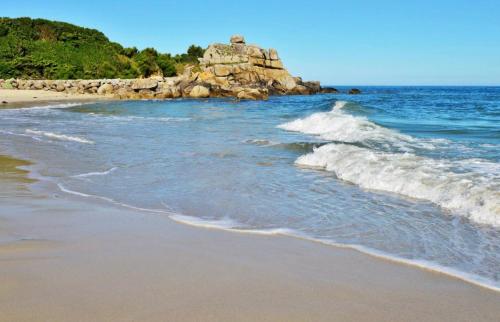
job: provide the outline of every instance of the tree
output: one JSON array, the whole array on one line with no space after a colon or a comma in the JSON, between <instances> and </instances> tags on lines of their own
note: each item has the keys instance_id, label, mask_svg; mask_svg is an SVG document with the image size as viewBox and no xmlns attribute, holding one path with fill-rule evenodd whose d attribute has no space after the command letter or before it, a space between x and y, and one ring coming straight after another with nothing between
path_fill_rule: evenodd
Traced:
<instances>
[{"instance_id":1,"label":"tree","mask_svg":"<svg viewBox=\"0 0 500 322\"><path fill-rule=\"evenodd\" d=\"M187 52L188 56L195 57L195 58L199 58L203 57L204 53L205 50L199 46L193 45L192 45L188 48Z\"/></svg>"},{"instance_id":2,"label":"tree","mask_svg":"<svg viewBox=\"0 0 500 322\"><path fill-rule=\"evenodd\" d=\"M160 53L153 48L147 48L140 51L135 47L129 47L125 48L119 44L111 41L100 31L93 29L85 28L63 22L51 21L43 19L19 18L0 18L0 79L5 79L13 77L24 78L66 79L77 78L93 79L105 77L110 78L127 78L146 77L157 74L172 76L176 74L176 66L180 71L185 64L198 64L198 58L202 56L204 51L201 47L192 45L188 48L187 53L173 57L166 53Z\"/></svg>"},{"instance_id":3,"label":"tree","mask_svg":"<svg viewBox=\"0 0 500 322\"><path fill-rule=\"evenodd\" d=\"M166 77L175 76L176 74L175 62L172 58L170 54L161 54L157 56L156 61L158 65L161 70L164 77Z\"/></svg>"},{"instance_id":4,"label":"tree","mask_svg":"<svg viewBox=\"0 0 500 322\"><path fill-rule=\"evenodd\" d=\"M154 48L146 48L138 53L134 58L137 64L138 69L140 76L144 77L148 77L159 72L160 69L156 61L158 53Z\"/></svg>"}]
</instances>

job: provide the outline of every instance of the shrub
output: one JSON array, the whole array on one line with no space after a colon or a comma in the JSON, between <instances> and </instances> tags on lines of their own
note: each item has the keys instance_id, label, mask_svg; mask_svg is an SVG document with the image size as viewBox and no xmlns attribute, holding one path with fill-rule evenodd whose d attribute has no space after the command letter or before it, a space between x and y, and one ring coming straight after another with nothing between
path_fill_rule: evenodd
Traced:
<instances>
[{"instance_id":1,"label":"shrub","mask_svg":"<svg viewBox=\"0 0 500 322\"><path fill-rule=\"evenodd\" d=\"M91 79L96 78L125 78L146 77L156 74L161 74L165 76L172 76L176 74L176 64L198 64L197 58L203 56L203 48L194 45L190 46L187 53L173 57L169 54L160 54L153 48L149 48L139 51L136 47L126 48L117 43L111 41L100 31L93 29L79 27L68 23L51 21L42 19L20 18L0 18L0 78L9 78L13 77L28 78L62 79L79 78Z\"/></svg>"}]
</instances>

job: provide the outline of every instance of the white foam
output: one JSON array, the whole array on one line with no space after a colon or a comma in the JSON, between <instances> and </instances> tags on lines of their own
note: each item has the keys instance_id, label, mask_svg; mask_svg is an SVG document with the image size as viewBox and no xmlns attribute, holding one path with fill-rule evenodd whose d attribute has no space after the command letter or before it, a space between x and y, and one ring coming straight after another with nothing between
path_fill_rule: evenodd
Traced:
<instances>
[{"instance_id":1,"label":"white foam","mask_svg":"<svg viewBox=\"0 0 500 322\"><path fill-rule=\"evenodd\" d=\"M333 172L341 179L358 185L364 188L391 192L419 199L427 200L465 216L478 223L500 226L500 183L494 178L489 178L473 171L457 173L451 170L463 165L446 160L437 160L429 158L420 157L410 153L386 153L353 146L345 144L329 144L315 148L313 152L300 157L296 160L296 164L310 167L318 167Z\"/></svg>"},{"instance_id":2,"label":"white foam","mask_svg":"<svg viewBox=\"0 0 500 322\"><path fill-rule=\"evenodd\" d=\"M100 118L104 118L119 121L131 122L134 121L140 121L163 122L181 122L193 120L191 118L185 117L159 117L145 116L123 115L109 115L94 113L88 113L88 115Z\"/></svg>"},{"instance_id":3,"label":"white foam","mask_svg":"<svg viewBox=\"0 0 500 322\"><path fill-rule=\"evenodd\" d=\"M414 147L432 149L436 148L431 143L417 140L412 137L378 125L370 121L364 117L355 116L345 113L343 110L349 102L337 101L331 111L315 113L307 117L279 125L279 128L289 131L300 132L305 134L316 135L325 140L354 143L352 142L367 142L388 143L405 151L412 151Z\"/></svg>"},{"instance_id":4,"label":"white foam","mask_svg":"<svg viewBox=\"0 0 500 322\"><path fill-rule=\"evenodd\" d=\"M58 188L62 191L69 194L76 195L82 197L88 198L89 197L96 197L94 196L83 193L71 190L66 188L61 184L57 184ZM102 197L98 198L110 201L110 199Z\"/></svg>"},{"instance_id":5,"label":"white foam","mask_svg":"<svg viewBox=\"0 0 500 322\"><path fill-rule=\"evenodd\" d=\"M251 139L244 141L244 143L251 144L255 145L260 146L266 147L273 146L280 144L280 142L270 140L262 139Z\"/></svg>"},{"instance_id":6,"label":"white foam","mask_svg":"<svg viewBox=\"0 0 500 322\"><path fill-rule=\"evenodd\" d=\"M94 142L81 137L71 136L62 134L52 133L54 132L41 131L28 129L24 131L27 133L32 134L39 136L43 136L59 140L66 141L70 141L87 144L94 144Z\"/></svg>"},{"instance_id":7,"label":"white foam","mask_svg":"<svg viewBox=\"0 0 500 322\"><path fill-rule=\"evenodd\" d=\"M77 175L72 176L72 177L77 178L82 178L94 176L102 176L107 175L111 173L116 170L117 170L117 167L114 167L102 172L93 172L85 173Z\"/></svg>"},{"instance_id":8,"label":"white foam","mask_svg":"<svg viewBox=\"0 0 500 322\"><path fill-rule=\"evenodd\" d=\"M36 141L43 141L38 137L22 133L16 133L9 131L0 130L0 133L14 136L27 137L28 137Z\"/></svg>"},{"instance_id":9,"label":"white foam","mask_svg":"<svg viewBox=\"0 0 500 322\"><path fill-rule=\"evenodd\" d=\"M438 273L441 273L458 279L493 291L500 292L500 287L498 282L474 274L470 274L448 267L424 260L412 259L408 259L395 256L367 247L361 245L351 244L343 244L324 239L308 238L306 237L305 239L336 247L350 249L378 258L401 264L412 266ZM293 236L299 238L303 238L300 236Z\"/></svg>"},{"instance_id":10,"label":"white foam","mask_svg":"<svg viewBox=\"0 0 500 322\"><path fill-rule=\"evenodd\" d=\"M175 215L171 215L170 218L177 222L187 224L193 226L205 228L230 229L236 227L238 224L230 219L211 220L203 219L195 217L177 214Z\"/></svg>"},{"instance_id":11,"label":"white foam","mask_svg":"<svg viewBox=\"0 0 500 322\"><path fill-rule=\"evenodd\" d=\"M465 169L469 171L473 171L485 177L488 177L492 179L500 180L500 163L498 163L487 160L476 158L467 159L456 161L455 160L454 164Z\"/></svg>"},{"instance_id":12,"label":"white foam","mask_svg":"<svg viewBox=\"0 0 500 322\"><path fill-rule=\"evenodd\" d=\"M71 190L65 187L60 183L56 184L60 190L66 193L78 196L80 197L97 199L106 201L114 204L120 206L131 209L136 210L154 213L159 213L167 215L171 215L174 214L170 211L162 209L156 209L136 207L131 205L119 202L111 198L95 195L87 194L80 192Z\"/></svg>"},{"instance_id":13,"label":"white foam","mask_svg":"<svg viewBox=\"0 0 500 322\"><path fill-rule=\"evenodd\" d=\"M294 231L290 229L284 228L260 229L249 229L237 228L243 226L228 218L211 220L190 216L175 214L168 216L175 221L181 223L196 227L214 229L219 229L226 230L234 232L254 234L265 235L291 235Z\"/></svg>"},{"instance_id":14,"label":"white foam","mask_svg":"<svg viewBox=\"0 0 500 322\"><path fill-rule=\"evenodd\" d=\"M344 108L348 102L346 101L336 101L334 105L333 110L340 110Z\"/></svg>"},{"instance_id":15,"label":"white foam","mask_svg":"<svg viewBox=\"0 0 500 322\"><path fill-rule=\"evenodd\" d=\"M19 111L23 112L32 111L42 110L55 109L62 109L67 108L84 105L87 104L91 104L89 103L76 102L72 103L65 103L49 105L31 106L17 108L13 108L7 109L5 110L12 111Z\"/></svg>"}]
</instances>

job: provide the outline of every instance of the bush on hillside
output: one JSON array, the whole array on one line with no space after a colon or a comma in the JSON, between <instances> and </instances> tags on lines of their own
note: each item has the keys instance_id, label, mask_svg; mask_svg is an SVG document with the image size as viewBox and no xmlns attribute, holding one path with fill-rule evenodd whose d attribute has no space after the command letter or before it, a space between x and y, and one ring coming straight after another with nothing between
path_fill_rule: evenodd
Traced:
<instances>
[{"instance_id":1,"label":"bush on hillside","mask_svg":"<svg viewBox=\"0 0 500 322\"><path fill-rule=\"evenodd\" d=\"M172 76L176 74L176 64L198 64L197 58L203 56L203 48L193 45L188 49L187 53L173 57L169 54L158 53L155 49L149 48L139 51L136 47L126 48L117 43L111 42L101 31L76 26L68 23L51 21L43 19L19 18L0 18L0 78L67 79L120 78L146 77L154 75Z\"/></svg>"}]
</instances>

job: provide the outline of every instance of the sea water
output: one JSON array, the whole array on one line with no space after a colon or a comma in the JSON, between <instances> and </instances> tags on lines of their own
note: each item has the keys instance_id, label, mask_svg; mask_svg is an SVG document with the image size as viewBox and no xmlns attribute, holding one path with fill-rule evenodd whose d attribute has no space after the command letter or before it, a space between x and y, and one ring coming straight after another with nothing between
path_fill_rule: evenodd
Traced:
<instances>
[{"instance_id":1,"label":"sea water","mask_svg":"<svg viewBox=\"0 0 500 322\"><path fill-rule=\"evenodd\" d=\"M231 99L105 102L87 104L69 104L0 110L0 143L2 149L36 162L36 173L56 183L63 193L72 193L87 198L98 198L194 225L263 234L284 234L338 246L350 247L378 256L443 272L492 288L500 288L500 87L365 87L361 95L330 94L311 96L272 97L267 101L235 101Z\"/></svg>"}]
</instances>

